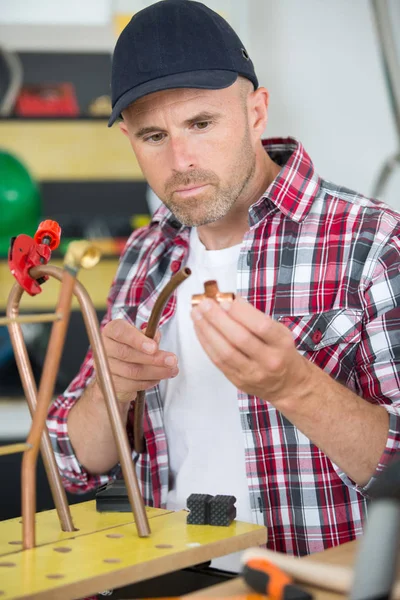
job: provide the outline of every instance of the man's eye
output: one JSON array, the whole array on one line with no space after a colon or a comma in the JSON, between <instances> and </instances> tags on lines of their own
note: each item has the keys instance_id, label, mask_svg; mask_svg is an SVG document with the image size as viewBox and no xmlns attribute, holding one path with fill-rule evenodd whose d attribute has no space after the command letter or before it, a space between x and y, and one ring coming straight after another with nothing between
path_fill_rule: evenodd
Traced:
<instances>
[{"instance_id":1,"label":"man's eye","mask_svg":"<svg viewBox=\"0 0 400 600\"><path fill-rule=\"evenodd\" d=\"M155 133L157 134L152 134L152 135L145 138L145 141L156 142L162 141L164 137L164 134L162 133Z\"/></svg>"},{"instance_id":2,"label":"man's eye","mask_svg":"<svg viewBox=\"0 0 400 600\"><path fill-rule=\"evenodd\" d=\"M201 121L203 122L199 122L195 123L195 127L202 130L205 129L209 126L210 122L211 121Z\"/></svg>"}]
</instances>

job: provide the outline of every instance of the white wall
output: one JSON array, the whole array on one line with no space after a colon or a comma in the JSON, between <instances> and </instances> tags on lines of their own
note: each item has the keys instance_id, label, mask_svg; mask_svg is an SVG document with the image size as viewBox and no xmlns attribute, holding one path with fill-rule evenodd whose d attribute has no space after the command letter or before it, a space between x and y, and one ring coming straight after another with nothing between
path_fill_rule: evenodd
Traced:
<instances>
[{"instance_id":1,"label":"white wall","mask_svg":"<svg viewBox=\"0 0 400 600\"><path fill-rule=\"evenodd\" d=\"M371 195L374 183L384 160L399 147L386 88L370 2L364 0L206 0L206 4L226 15L241 36L254 61L261 84L266 86L270 93L270 117L266 132L268 136L292 135L301 140L322 176ZM1 24L1 7L6 3L17 4L23 0L0 0L0 43L15 49L23 49L47 47L53 49L109 51L112 44L112 27L84 27L74 30L74 36L68 27L46 28ZM384 200L400 211L400 167L391 182ZM150 3L148 0L115 0L112 8L127 11L132 7L132 12ZM47 0L29 0L37 5Z\"/></svg>"},{"instance_id":2,"label":"white wall","mask_svg":"<svg viewBox=\"0 0 400 600\"><path fill-rule=\"evenodd\" d=\"M270 120L267 129L267 135L292 135L301 140L322 176L369 195L383 161L399 147L386 88L370 3L366 0L336 0L328 2L321 0L278 0L249 0L253 55L260 81L270 92ZM400 211L400 176L388 189L387 200Z\"/></svg>"}]
</instances>

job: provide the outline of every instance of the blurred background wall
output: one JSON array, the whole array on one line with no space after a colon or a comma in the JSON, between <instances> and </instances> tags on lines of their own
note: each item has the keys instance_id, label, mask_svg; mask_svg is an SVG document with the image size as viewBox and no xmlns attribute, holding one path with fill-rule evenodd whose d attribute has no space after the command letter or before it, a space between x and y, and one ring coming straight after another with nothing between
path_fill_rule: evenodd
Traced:
<instances>
[{"instance_id":1,"label":"blurred background wall","mask_svg":"<svg viewBox=\"0 0 400 600\"><path fill-rule=\"evenodd\" d=\"M397 149L397 141L371 5L368 0L335 0L331 3L320 0L240 0L208 0L204 2L225 16L239 33L255 63L261 84L267 87L271 94L269 123L266 135L293 135L302 141L323 176L356 189L367 195L371 193L383 160ZM131 14L152 2L141 0L93 0L64 2L47 0L3 0L0 4L0 42L7 48L23 52L78 52L111 53L115 40L116 16ZM384 200L400 210L400 173L390 180ZM400 28L400 2L392 0L393 16Z\"/></svg>"}]
</instances>

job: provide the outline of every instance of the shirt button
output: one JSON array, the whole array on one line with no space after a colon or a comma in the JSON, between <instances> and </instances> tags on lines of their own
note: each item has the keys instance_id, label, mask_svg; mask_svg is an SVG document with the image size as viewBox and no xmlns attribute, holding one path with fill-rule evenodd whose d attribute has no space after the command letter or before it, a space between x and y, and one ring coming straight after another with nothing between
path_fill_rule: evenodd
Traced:
<instances>
[{"instance_id":1,"label":"shirt button","mask_svg":"<svg viewBox=\"0 0 400 600\"><path fill-rule=\"evenodd\" d=\"M319 330L318 330L314 332L312 336L312 341L316 344L318 344L321 340L323 335L321 331Z\"/></svg>"},{"instance_id":2,"label":"shirt button","mask_svg":"<svg viewBox=\"0 0 400 600\"><path fill-rule=\"evenodd\" d=\"M172 272L176 273L177 272L180 270L181 263L179 261L175 260L173 262L172 260L170 267Z\"/></svg>"}]
</instances>

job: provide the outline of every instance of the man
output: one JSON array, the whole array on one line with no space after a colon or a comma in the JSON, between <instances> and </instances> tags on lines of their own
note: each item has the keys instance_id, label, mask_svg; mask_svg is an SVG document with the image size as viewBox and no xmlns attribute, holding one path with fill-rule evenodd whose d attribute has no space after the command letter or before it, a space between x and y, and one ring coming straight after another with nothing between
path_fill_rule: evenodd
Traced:
<instances>
[{"instance_id":1,"label":"man","mask_svg":"<svg viewBox=\"0 0 400 600\"><path fill-rule=\"evenodd\" d=\"M110 293L103 335L123 419L131 437L136 392L146 389L145 452L138 457L137 470L146 504L182 509L191 492L236 495L239 519L268 525L268 547L300 556L354 539L362 532L370 484L400 447L400 412L398 366L400 358L400 331L399 216L387 207L319 178L303 146L293 139L260 140L267 123L268 91L259 85L246 49L226 22L202 4L186 0L163 0L137 13L119 38L113 60L111 125L121 115L120 129L129 141L149 185L164 203L148 227L132 233ZM67 488L76 492L89 490L119 474L118 457L90 351L78 376L50 410L49 428ZM186 263L193 272L166 306L160 322L161 337L151 342L143 332L160 289ZM220 290L239 294L231 306L207 300L191 311L190 295L201 292L206 279L217 279Z\"/></svg>"}]
</instances>

